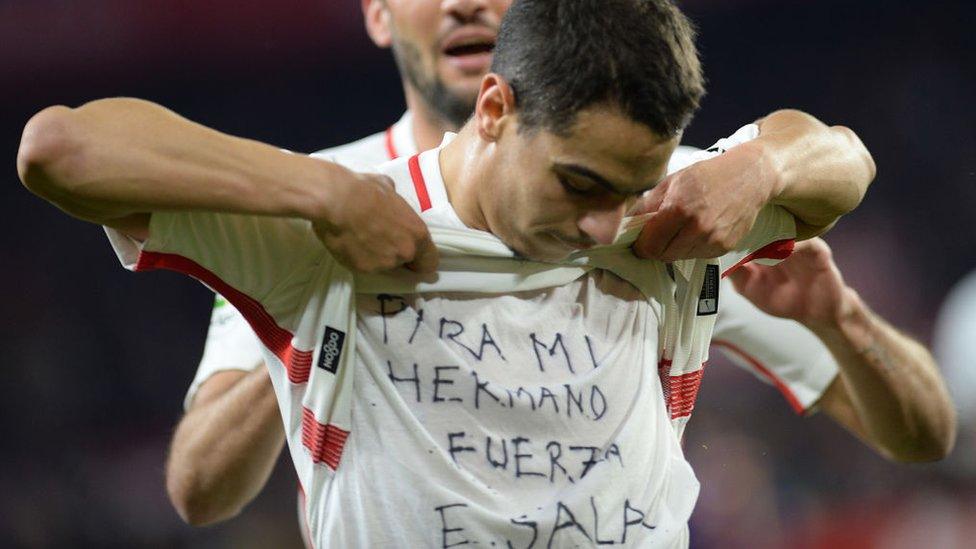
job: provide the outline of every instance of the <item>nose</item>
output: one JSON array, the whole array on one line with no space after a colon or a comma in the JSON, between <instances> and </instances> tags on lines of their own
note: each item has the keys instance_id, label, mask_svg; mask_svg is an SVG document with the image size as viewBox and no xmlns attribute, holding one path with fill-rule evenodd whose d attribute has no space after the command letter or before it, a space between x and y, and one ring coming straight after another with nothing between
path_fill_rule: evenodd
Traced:
<instances>
[{"instance_id":1,"label":"nose","mask_svg":"<svg viewBox=\"0 0 976 549\"><path fill-rule=\"evenodd\" d=\"M619 203L612 206L588 210L579 218L577 225L579 230L593 241L600 245L609 245L615 240L618 230L627 208L627 203Z\"/></svg>"},{"instance_id":2,"label":"nose","mask_svg":"<svg viewBox=\"0 0 976 549\"><path fill-rule=\"evenodd\" d=\"M444 12L454 17L462 23L467 23L475 21L487 8L488 0L442 0L442 8Z\"/></svg>"}]
</instances>

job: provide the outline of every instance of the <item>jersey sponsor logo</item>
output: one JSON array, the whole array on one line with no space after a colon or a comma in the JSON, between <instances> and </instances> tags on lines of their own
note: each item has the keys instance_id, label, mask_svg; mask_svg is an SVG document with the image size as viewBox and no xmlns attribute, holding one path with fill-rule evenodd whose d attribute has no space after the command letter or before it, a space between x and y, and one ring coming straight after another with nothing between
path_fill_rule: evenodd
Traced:
<instances>
[{"instance_id":1,"label":"jersey sponsor logo","mask_svg":"<svg viewBox=\"0 0 976 549\"><path fill-rule=\"evenodd\" d=\"M318 367L334 374L338 366L341 356L346 335L342 331L326 326L321 347L318 363Z\"/></svg>"},{"instance_id":2,"label":"jersey sponsor logo","mask_svg":"<svg viewBox=\"0 0 976 549\"><path fill-rule=\"evenodd\" d=\"M697 316L704 316L717 314L718 309L719 287L719 266L711 264L706 266L705 276L698 303L697 312Z\"/></svg>"}]
</instances>

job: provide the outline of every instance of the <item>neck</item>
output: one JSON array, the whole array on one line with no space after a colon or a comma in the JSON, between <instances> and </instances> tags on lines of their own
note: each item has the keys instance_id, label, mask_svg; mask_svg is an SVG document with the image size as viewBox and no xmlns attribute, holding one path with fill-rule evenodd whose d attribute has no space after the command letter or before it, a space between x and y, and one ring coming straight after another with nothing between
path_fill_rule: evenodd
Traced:
<instances>
[{"instance_id":1,"label":"neck","mask_svg":"<svg viewBox=\"0 0 976 549\"><path fill-rule=\"evenodd\" d=\"M438 146L441 142L445 133L458 131L458 128L447 122L433 109L429 106L411 86L405 84L404 89L407 106L412 114L412 127L413 137L418 151L430 150Z\"/></svg>"},{"instance_id":2,"label":"neck","mask_svg":"<svg viewBox=\"0 0 976 549\"><path fill-rule=\"evenodd\" d=\"M485 188L483 181L488 178L488 161L492 153L493 145L480 139L474 124L469 123L459 131L458 136L441 150L439 157L441 171L449 201L462 222L470 228L490 232L483 208L483 200L479 190Z\"/></svg>"}]
</instances>

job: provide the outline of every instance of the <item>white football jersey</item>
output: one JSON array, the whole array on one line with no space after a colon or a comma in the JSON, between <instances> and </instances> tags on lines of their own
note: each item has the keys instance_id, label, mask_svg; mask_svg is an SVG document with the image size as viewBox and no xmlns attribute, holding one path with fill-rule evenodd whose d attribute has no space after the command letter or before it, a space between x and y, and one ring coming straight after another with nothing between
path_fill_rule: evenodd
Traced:
<instances>
[{"instance_id":1,"label":"white football jersey","mask_svg":"<svg viewBox=\"0 0 976 549\"><path fill-rule=\"evenodd\" d=\"M438 279L428 283L405 271L395 275L355 275L338 266L303 220L197 212L157 212L152 217L149 241L137 242L109 229L108 233L124 265L137 271L167 268L199 278L234 303L257 333L282 412L289 449L306 496L309 534L317 547L414 547L471 545L572 547L611 543L631 547L687 548L687 525L699 486L681 450L679 438L693 406L719 301L718 276L751 259L783 259L792 248L793 219L778 208L765 208L738 251L720 259L680 261L671 266L634 257L628 244L583 252L558 265L522 261L492 235L464 227L449 204L439 169L438 149L379 167L428 224L443 257ZM642 224L639 219L625 231L633 239ZM755 135L754 127L736 133L745 140Z\"/></svg>"}]
</instances>

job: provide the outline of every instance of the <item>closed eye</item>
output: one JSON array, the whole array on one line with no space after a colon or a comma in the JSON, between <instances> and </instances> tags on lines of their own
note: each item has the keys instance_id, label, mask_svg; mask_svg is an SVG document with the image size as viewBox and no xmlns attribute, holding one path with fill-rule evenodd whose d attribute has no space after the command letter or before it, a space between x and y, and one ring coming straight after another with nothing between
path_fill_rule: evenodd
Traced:
<instances>
[{"instance_id":1,"label":"closed eye","mask_svg":"<svg viewBox=\"0 0 976 549\"><path fill-rule=\"evenodd\" d=\"M561 174L557 174L557 178L562 186L568 193L582 196L594 194L595 185L587 185L581 184Z\"/></svg>"}]
</instances>

